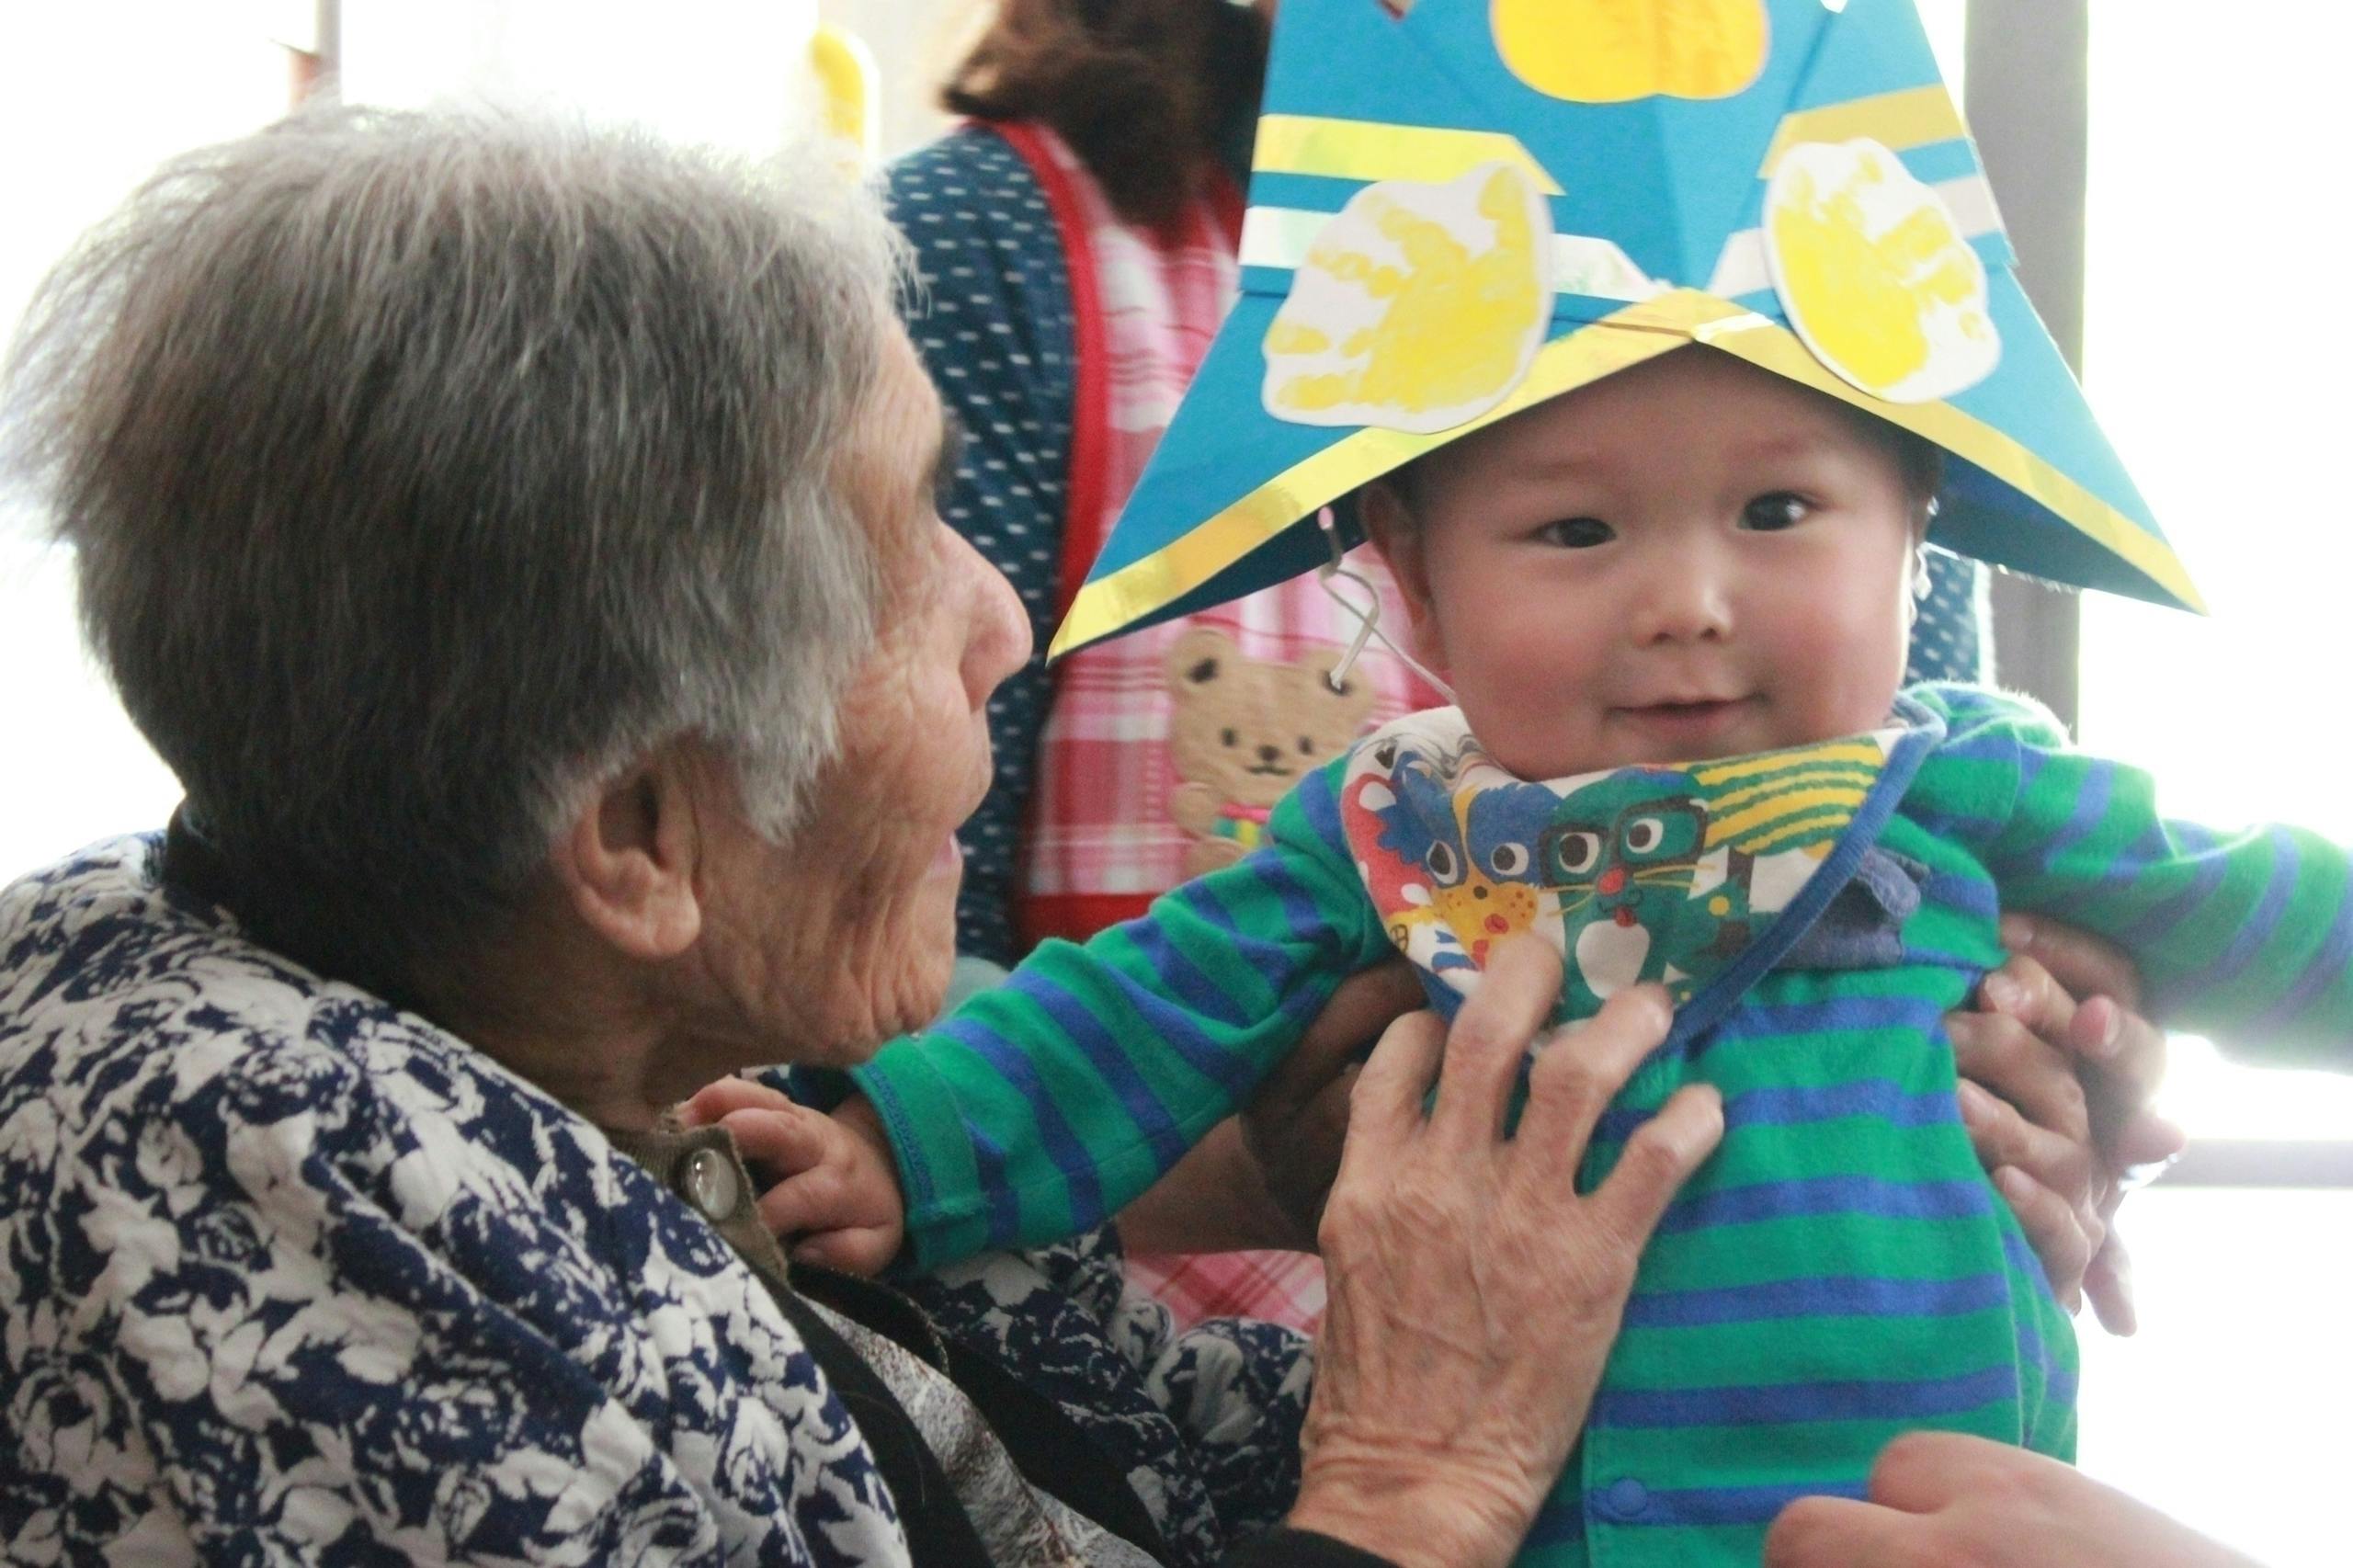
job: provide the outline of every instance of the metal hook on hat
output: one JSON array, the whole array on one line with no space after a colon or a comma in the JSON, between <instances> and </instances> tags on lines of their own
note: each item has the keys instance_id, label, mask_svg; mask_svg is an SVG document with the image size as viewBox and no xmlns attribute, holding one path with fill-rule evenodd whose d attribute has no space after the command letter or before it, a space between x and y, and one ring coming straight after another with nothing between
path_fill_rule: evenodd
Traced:
<instances>
[{"instance_id":1,"label":"metal hook on hat","mask_svg":"<svg viewBox=\"0 0 2353 1568\"><path fill-rule=\"evenodd\" d=\"M1317 526L1329 551L1329 559L1315 569L1319 583L1326 596L1347 614L1356 619L1358 627L1339 662L1324 678L1335 692L1345 690L1347 677L1371 640L1378 638L1383 646L1450 701L1456 700L1451 687L1395 642L1379 626L1381 606L1379 591L1370 581L1346 562L1343 540L1332 508L1326 505L1317 512ZM1363 591L1366 599L1362 606L1353 603L1335 586L1335 579L1347 579Z\"/></svg>"}]
</instances>

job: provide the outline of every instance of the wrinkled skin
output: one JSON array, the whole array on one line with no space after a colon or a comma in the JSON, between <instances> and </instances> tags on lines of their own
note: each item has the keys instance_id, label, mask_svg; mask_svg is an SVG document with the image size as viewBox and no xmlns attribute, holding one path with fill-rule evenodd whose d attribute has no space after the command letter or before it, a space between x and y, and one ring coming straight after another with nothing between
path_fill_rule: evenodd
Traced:
<instances>
[{"instance_id":1,"label":"wrinkled skin","mask_svg":"<svg viewBox=\"0 0 2353 1568\"><path fill-rule=\"evenodd\" d=\"M1562 980L1560 957L1540 939L1520 936L1499 945L1482 985L1449 1030L1427 1011L1394 1022L1355 1081L1346 1144L1318 1233L1330 1290L1314 1392L1305 1425L1303 1482L1291 1521L1375 1551L1409 1568L1473 1568L1509 1562L1582 1428L1647 1239L1675 1192L1722 1134L1721 1100L1711 1086L1687 1086L1634 1136L1609 1178L1586 1197L1575 1194L1574 1176L1602 1109L1666 1030L1671 1014L1658 987L1632 987L1576 1031L1576 1050L1549 1050L1540 1041L1518 1135L1503 1137L1504 1113L1519 1062L1549 1015Z\"/></svg>"},{"instance_id":2,"label":"wrinkled skin","mask_svg":"<svg viewBox=\"0 0 2353 1568\"><path fill-rule=\"evenodd\" d=\"M706 944L716 975L741 1015L794 1033L793 1049L766 1059L839 1064L864 1059L876 1043L926 1022L938 1012L952 966L954 906L962 867L953 833L985 794L992 767L984 706L991 692L1029 653L1029 623L1009 584L937 516L932 480L941 444L940 404L903 332L892 332L859 439L841 456L843 486L869 525L890 591L875 638L837 712L840 755L821 782L809 819L779 846L746 835L734 853L713 857Z\"/></svg>"}]
</instances>

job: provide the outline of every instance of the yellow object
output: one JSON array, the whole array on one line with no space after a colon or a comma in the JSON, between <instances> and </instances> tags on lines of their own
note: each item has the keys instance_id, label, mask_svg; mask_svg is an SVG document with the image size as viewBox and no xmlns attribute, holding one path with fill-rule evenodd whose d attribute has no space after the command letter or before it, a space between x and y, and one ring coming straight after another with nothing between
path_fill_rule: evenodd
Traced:
<instances>
[{"instance_id":1,"label":"yellow object","mask_svg":"<svg viewBox=\"0 0 2353 1568\"><path fill-rule=\"evenodd\" d=\"M1708 822L1706 844L1710 849L1726 842L1745 850L1762 851L1790 835L1783 830L1792 820L1826 811L1842 822L1862 807L1868 790L1861 783L1838 787L1779 791L1745 809Z\"/></svg>"},{"instance_id":2,"label":"yellow object","mask_svg":"<svg viewBox=\"0 0 2353 1568\"><path fill-rule=\"evenodd\" d=\"M1805 142L1837 142L1866 137L1897 152L1967 137L1967 127L1945 86L1941 83L1857 98L1823 108L1790 113L1783 118L1763 160L1759 175L1769 176L1790 146Z\"/></svg>"},{"instance_id":3,"label":"yellow object","mask_svg":"<svg viewBox=\"0 0 2353 1568\"><path fill-rule=\"evenodd\" d=\"M1512 165L1493 163L1442 187L1391 181L1360 190L1319 233L1264 339L1266 408L1279 418L1316 425L1375 426L1425 433L1462 424L1509 393L1541 338L1551 314L1549 214L1529 182Z\"/></svg>"},{"instance_id":4,"label":"yellow object","mask_svg":"<svg viewBox=\"0 0 2353 1568\"><path fill-rule=\"evenodd\" d=\"M809 60L822 94L823 120L829 132L847 143L861 165L876 158L880 146L878 70L870 48L854 33L833 23L819 23L812 37Z\"/></svg>"},{"instance_id":5,"label":"yellow object","mask_svg":"<svg viewBox=\"0 0 2353 1568\"><path fill-rule=\"evenodd\" d=\"M1516 138L1505 132L1464 131L1286 114L1266 114L1259 121L1253 160L1254 172L1305 175L1370 182L1396 179L1438 184L1448 182L1483 164L1501 162L1517 166L1536 188L1547 195L1562 195L1562 188Z\"/></svg>"},{"instance_id":6,"label":"yellow object","mask_svg":"<svg viewBox=\"0 0 2353 1568\"><path fill-rule=\"evenodd\" d=\"M1805 143L1789 150L1768 194L1767 233L1779 292L1800 334L1834 370L1876 396L1912 403L1949 396L1990 374L1999 358L1999 341L1988 312L1984 267L1936 193L1912 176L1892 152L1874 142L1860 139L1841 144Z\"/></svg>"},{"instance_id":7,"label":"yellow object","mask_svg":"<svg viewBox=\"0 0 2353 1568\"><path fill-rule=\"evenodd\" d=\"M1776 784L1798 761L1788 755L1775 755L1700 765L1695 771L1695 778L1711 791L1711 800L1719 810L1733 797L1721 787L1742 778L1768 776ZM1809 750L1802 760L1808 766L1826 767L1851 765L1878 768L1885 763L1885 751L1872 740L1825 742Z\"/></svg>"},{"instance_id":8,"label":"yellow object","mask_svg":"<svg viewBox=\"0 0 2353 1568\"><path fill-rule=\"evenodd\" d=\"M1529 86L1554 97L1579 103L1619 103L1661 95L1690 99L1720 99L1740 94L1756 79L1768 55L1768 23L1765 0L1493 0L1489 22L1503 62Z\"/></svg>"}]
</instances>

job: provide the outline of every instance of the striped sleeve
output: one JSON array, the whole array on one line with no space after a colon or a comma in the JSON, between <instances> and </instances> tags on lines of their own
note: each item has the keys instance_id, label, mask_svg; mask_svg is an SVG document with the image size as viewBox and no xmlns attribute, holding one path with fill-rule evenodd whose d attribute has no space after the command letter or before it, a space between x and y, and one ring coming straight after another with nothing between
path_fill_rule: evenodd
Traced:
<instances>
[{"instance_id":1,"label":"striped sleeve","mask_svg":"<svg viewBox=\"0 0 2353 1568\"><path fill-rule=\"evenodd\" d=\"M1345 756L1309 778L1275 809L1263 846L1239 862L1165 893L1145 915L1079 944L1041 944L1004 984L975 997L927 1033L892 1043L853 1074L881 1119L898 1163L913 1261L929 1268L990 1247L1039 1244L1088 1229L1132 1200L1247 1096L1265 1073L1294 1046L1342 979L1389 951L1340 834L1336 795Z\"/></svg>"},{"instance_id":2,"label":"striped sleeve","mask_svg":"<svg viewBox=\"0 0 2353 1568\"><path fill-rule=\"evenodd\" d=\"M2235 1056L2269 1064L2353 1067L2353 896L2347 849L2302 829L2268 825L2225 834L2160 817L2148 774L2073 751L2050 714L2016 699L1965 688L1929 688L1918 694L1948 713L1949 734L1915 787L1955 831L1973 841L1999 886L2003 907L2043 914L2108 937L2134 959L2148 984L2152 1009L2171 1026L2220 1036Z\"/></svg>"}]
</instances>

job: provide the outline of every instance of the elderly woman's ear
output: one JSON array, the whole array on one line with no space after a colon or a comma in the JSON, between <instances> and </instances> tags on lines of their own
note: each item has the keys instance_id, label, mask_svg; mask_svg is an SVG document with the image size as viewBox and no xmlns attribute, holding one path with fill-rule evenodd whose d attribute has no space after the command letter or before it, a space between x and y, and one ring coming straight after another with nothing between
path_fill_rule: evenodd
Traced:
<instances>
[{"instance_id":1,"label":"elderly woman's ear","mask_svg":"<svg viewBox=\"0 0 2353 1568\"><path fill-rule=\"evenodd\" d=\"M571 911L590 932L627 957L645 962L663 962L688 952L702 933L703 913L698 863L712 851L711 813L728 808L716 795L725 785L725 767L688 744L673 742L608 782L582 806L553 845L550 867Z\"/></svg>"}]
</instances>

